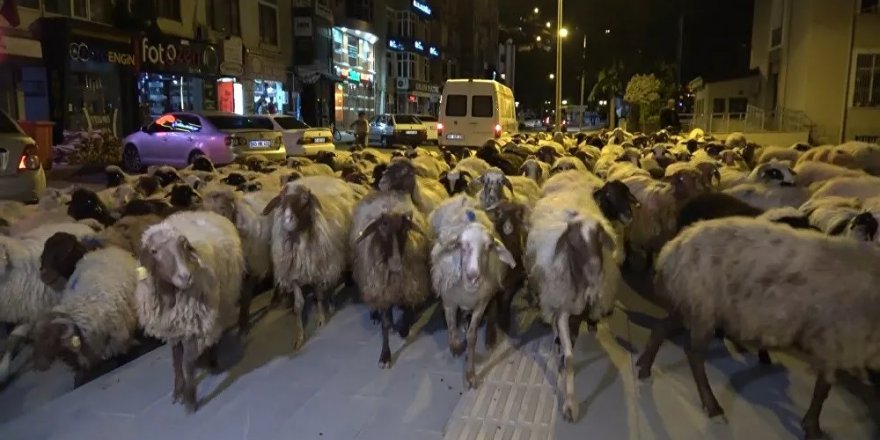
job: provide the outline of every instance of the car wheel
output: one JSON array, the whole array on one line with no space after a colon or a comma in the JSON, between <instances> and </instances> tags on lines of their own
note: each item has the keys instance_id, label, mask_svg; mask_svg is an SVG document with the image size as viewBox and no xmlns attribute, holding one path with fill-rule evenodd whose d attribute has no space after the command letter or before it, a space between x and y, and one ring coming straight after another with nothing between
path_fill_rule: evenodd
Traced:
<instances>
[{"instance_id":1,"label":"car wheel","mask_svg":"<svg viewBox=\"0 0 880 440\"><path fill-rule=\"evenodd\" d=\"M201 156L205 156L204 152L197 150L193 150L190 154L187 161L188 165L192 165L192 164L196 158Z\"/></svg>"},{"instance_id":2,"label":"car wheel","mask_svg":"<svg viewBox=\"0 0 880 440\"><path fill-rule=\"evenodd\" d=\"M135 173L140 172L143 168L141 158L137 149L134 145L130 144L125 146L123 153L123 166L126 172Z\"/></svg>"},{"instance_id":3,"label":"car wheel","mask_svg":"<svg viewBox=\"0 0 880 440\"><path fill-rule=\"evenodd\" d=\"M382 147L385 148L390 148L392 147L392 143L390 137L388 136L383 136L381 142Z\"/></svg>"}]
</instances>

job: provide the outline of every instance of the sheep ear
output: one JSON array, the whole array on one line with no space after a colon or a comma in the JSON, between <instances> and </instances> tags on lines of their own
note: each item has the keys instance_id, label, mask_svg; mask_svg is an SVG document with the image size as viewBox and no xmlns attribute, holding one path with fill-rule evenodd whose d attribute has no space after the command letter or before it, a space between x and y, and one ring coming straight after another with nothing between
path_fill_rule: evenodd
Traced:
<instances>
[{"instance_id":1,"label":"sheep ear","mask_svg":"<svg viewBox=\"0 0 880 440\"><path fill-rule=\"evenodd\" d=\"M513 194L514 190L512 183L508 177L506 176L504 176L503 180L505 187L507 187Z\"/></svg>"},{"instance_id":2,"label":"sheep ear","mask_svg":"<svg viewBox=\"0 0 880 440\"><path fill-rule=\"evenodd\" d=\"M280 204L284 198L284 194L282 193L270 200L262 212L262 215L265 216L269 214L277 208Z\"/></svg>"},{"instance_id":3,"label":"sheep ear","mask_svg":"<svg viewBox=\"0 0 880 440\"><path fill-rule=\"evenodd\" d=\"M362 232L361 231L356 240L356 243L360 243L370 235L372 235L376 230L378 226L378 219L372 222L366 226Z\"/></svg>"}]
</instances>

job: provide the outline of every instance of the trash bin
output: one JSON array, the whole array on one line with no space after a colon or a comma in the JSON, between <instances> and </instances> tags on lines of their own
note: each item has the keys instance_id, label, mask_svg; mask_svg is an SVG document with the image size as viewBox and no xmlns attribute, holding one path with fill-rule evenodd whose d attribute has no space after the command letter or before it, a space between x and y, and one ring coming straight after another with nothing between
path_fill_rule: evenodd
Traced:
<instances>
[{"instance_id":1,"label":"trash bin","mask_svg":"<svg viewBox=\"0 0 880 440\"><path fill-rule=\"evenodd\" d=\"M55 122L47 121L18 121L18 123L26 133L35 140L37 147L37 153L42 165L44 169L52 169L53 127Z\"/></svg>"}]
</instances>

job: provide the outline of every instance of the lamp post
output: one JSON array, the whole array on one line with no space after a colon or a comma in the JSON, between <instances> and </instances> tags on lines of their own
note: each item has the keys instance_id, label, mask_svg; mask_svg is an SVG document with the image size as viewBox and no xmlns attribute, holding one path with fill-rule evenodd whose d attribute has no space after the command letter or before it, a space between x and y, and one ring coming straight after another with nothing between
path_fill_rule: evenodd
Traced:
<instances>
[{"instance_id":1,"label":"lamp post","mask_svg":"<svg viewBox=\"0 0 880 440\"><path fill-rule=\"evenodd\" d=\"M559 130L562 127L560 118L561 116L561 95L562 73L562 39L567 35L567 31L562 27L563 17L563 0L558 0L557 7L557 16L556 61L555 102L555 116L556 126Z\"/></svg>"}]
</instances>

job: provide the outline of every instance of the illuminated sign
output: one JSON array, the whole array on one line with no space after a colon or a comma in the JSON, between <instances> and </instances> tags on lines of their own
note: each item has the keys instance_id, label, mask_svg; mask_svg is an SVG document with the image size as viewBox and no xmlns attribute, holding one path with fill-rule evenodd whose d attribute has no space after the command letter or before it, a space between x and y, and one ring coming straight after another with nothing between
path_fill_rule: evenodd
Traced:
<instances>
[{"instance_id":1,"label":"illuminated sign","mask_svg":"<svg viewBox=\"0 0 880 440\"><path fill-rule=\"evenodd\" d=\"M418 0L413 0L412 3L412 7L417 11L422 13L427 16L430 16L432 13L432 9L427 4L422 2Z\"/></svg>"},{"instance_id":2,"label":"illuminated sign","mask_svg":"<svg viewBox=\"0 0 880 440\"><path fill-rule=\"evenodd\" d=\"M360 82L361 80L361 73L355 70L350 70L349 72L348 79L353 82Z\"/></svg>"},{"instance_id":3,"label":"illuminated sign","mask_svg":"<svg viewBox=\"0 0 880 440\"><path fill-rule=\"evenodd\" d=\"M430 56L435 57L439 57L439 50L435 47L434 46L430 46L428 51Z\"/></svg>"},{"instance_id":4,"label":"illuminated sign","mask_svg":"<svg viewBox=\"0 0 880 440\"><path fill-rule=\"evenodd\" d=\"M417 40L415 41L414 42L414 48L419 51L424 51L424 46L422 42Z\"/></svg>"},{"instance_id":5,"label":"illuminated sign","mask_svg":"<svg viewBox=\"0 0 880 440\"><path fill-rule=\"evenodd\" d=\"M393 39L389 39L388 45L390 49L394 50L398 50L401 51L405 49L403 44L402 43L398 41Z\"/></svg>"}]
</instances>

